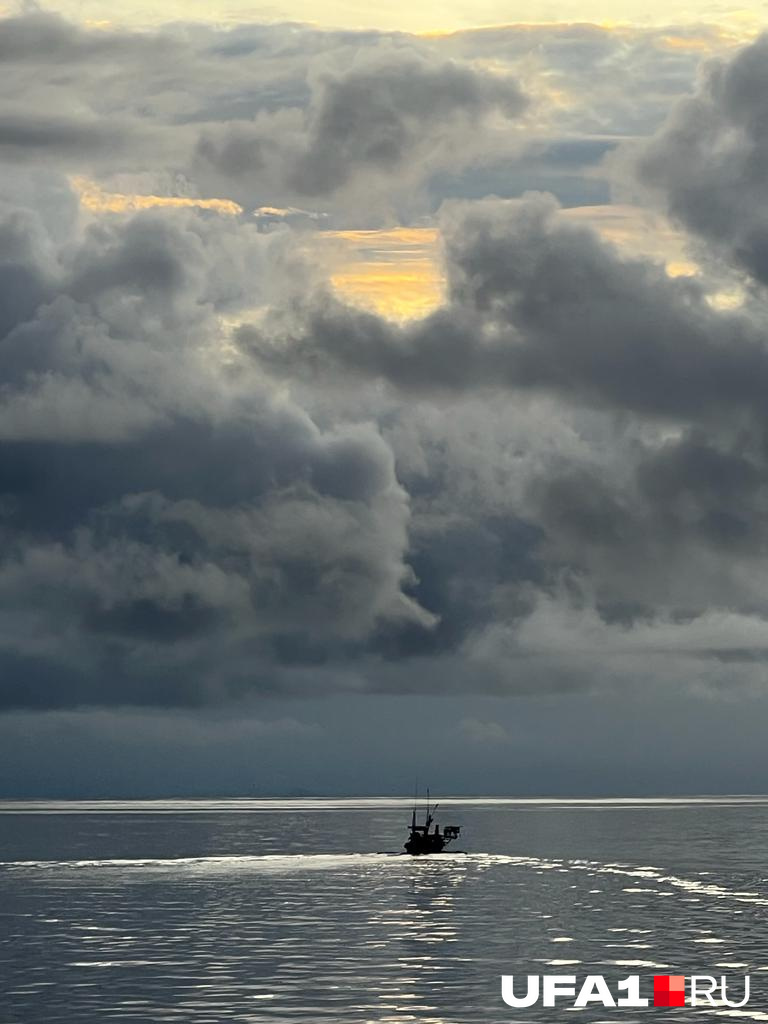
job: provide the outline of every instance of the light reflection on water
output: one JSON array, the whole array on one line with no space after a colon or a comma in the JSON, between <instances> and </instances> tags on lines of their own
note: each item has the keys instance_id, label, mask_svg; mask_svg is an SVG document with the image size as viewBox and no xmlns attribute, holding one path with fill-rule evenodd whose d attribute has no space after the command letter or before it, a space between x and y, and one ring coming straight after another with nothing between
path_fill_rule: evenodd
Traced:
<instances>
[{"instance_id":1,"label":"light reflection on water","mask_svg":"<svg viewBox=\"0 0 768 1024\"><path fill-rule=\"evenodd\" d=\"M638 972L647 988L652 973L752 974L753 998L738 1017L768 1021L768 883L768 805L686 804L670 815L669 807L466 805L450 811L463 824L468 852L418 860L370 850L393 848L403 839L403 809L393 807L298 808L216 813L208 801L205 811L164 813L0 814L0 986L3 1024L106 1021L291 1022L462 1024L552 1019L552 1011L510 1009L500 1000L501 973L600 973L614 979ZM619 1013L626 1024L651 1012L673 1022L704 1010L650 1010ZM609 1010L595 1006L578 1012L591 1024L606 1019ZM712 1008L704 1016L736 1016L736 1011Z\"/></svg>"}]
</instances>

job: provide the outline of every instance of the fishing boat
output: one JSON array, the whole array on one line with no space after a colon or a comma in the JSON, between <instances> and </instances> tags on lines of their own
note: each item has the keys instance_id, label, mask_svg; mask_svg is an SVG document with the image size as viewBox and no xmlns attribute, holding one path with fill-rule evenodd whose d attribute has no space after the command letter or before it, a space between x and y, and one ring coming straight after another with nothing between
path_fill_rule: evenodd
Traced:
<instances>
[{"instance_id":1,"label":"fishing boat","mask_svg":"<svg viewBox=\"0 0 768 1024\"><path fill-rule=\"evenodd\" d=\"M407 853L414 856L441 853L445 847L459 836L462 827L453 825L446 825L441 833L439 824L434 822L433 812L437 810L438 804L430 809L430 803L429 790L427 790L427 798L425 820L423 825L416 823L416 801L414 805L409 837L404 846ZM430 830L434 823L434 831Z\"/></svg>"}]
</instances>

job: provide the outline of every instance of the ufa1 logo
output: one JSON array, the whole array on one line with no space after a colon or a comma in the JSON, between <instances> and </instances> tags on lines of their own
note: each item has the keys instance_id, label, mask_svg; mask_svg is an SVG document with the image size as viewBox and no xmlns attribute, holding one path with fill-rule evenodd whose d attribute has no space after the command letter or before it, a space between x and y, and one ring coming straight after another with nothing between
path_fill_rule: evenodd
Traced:
<instances>
[{"instance_id":1,"label":"ufa1 logo","mask_svg":"<svg viewBox=\"0 0 768 1024\"><path fill-rule=\"evenodd\" d=\"M501 978L502 998L507 1005L516 1008L530 1007L540 1002L545 1007L554 1008L557 1002L569 1001L573 1007L582 1008L592 1004L598 1004L608 1008L633 1008L646 1007L651 1004L650 997L641 995L641 978L635 974L617 982L615 995L602 975L588 975L578 987L576 975L529 975L524 993L521 985L515 986L515 976L506 975ZM698 975L687 978L683 975L653 976L652 1005L662 1007L711 1005L738 1008L746 1005L750 997L750 976L743 976L738 1000L731 999L736 986L721 975L719 980L713 976Z\"/></svg>"}]
</instances>

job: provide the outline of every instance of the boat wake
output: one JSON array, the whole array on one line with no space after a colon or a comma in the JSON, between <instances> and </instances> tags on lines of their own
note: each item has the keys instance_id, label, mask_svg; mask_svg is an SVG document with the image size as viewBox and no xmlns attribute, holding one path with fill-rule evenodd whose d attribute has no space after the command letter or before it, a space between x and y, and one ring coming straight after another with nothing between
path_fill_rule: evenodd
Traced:
<instances>
[{"instance_id":1,"label":"boat wake","mask_svg":"<svg viewBox=\"0 0 768 1024\"><path fill-rule=\"evenodd\" d=\"M98 869L137 870L225 872L246 871L280 873L297 870L321 870L362 869L388 865L420 865L439 862L465 861L468 856L484 861L488 859L484 854L468 855L459 851L432 855L428 858L413 858L399 851L385 851L377 853L321 854L231 855L175 858L128 858L61 860L25 860L0 863L0 870L69 870Z\"/></svg>"},{"instance_id":2,"label":"boat wake","mask_svg":"<svg viewBox=\"0 0 768 1024\"><path fill-rule=\"evenodd\" d=\"M705 878L685 878L653 866L618 863L455 851L416 857L396 851L373 853L307 853L252 855L230 855L172 858L48 860L25 860L0 863L0 872L58 872L83 873L94 870L127 874L158 873L182 876L198 875L275 874L322 871L359 873L369 871L392 870L405 873L441 871L447 866L469 871L503 867L530 869L539 874L547 871L583 873L588 877L613 876L627 881L620 890L628 894L644 892L661 896L671 896L676 891L695 896L767 907L768 898L757 892L730 889Z\"/></svg>"}]
</instances>

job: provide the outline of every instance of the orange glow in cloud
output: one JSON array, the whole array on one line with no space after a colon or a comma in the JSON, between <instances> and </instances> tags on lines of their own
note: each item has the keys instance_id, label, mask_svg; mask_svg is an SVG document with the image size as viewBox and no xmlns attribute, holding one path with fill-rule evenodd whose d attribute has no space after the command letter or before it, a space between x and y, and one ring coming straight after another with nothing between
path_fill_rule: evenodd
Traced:
<instances>
[{"instance_id":1,"label":"orange glow in cloud","mask_svg":"<svg viewBox=\"0 0 768 1024\"><path fill-rule=\"evenodd\" d=\"M664 217L646 209L628 204L610 204L570 208L563 210L563 216L575 222L584 224L595 230L606 240L616 245L626 257L644 258L663 263L669 276L694 275L698 268L690 259L685 247L684 236L672 227Z\"/></svg>"},{"instance_id":2,"label":"orange glow in cloud","mask_svg":"<svg viewBox=\"0 0 768 1024\"><path fill-rule=\"evenodd\" d=\"M331 273L332 284L345 300L374 310L382 315L395 319L406 319L424 316L443 303L445 296L445 283L439 258L439 236L436 228L399 228L384 230L323 232L317 236L321 243L332 244L333 269Z\"/></svg>"},{"instance_id":3,"label":"orange glow in cloud","mask_svg":"<svg viewBox=\"0 0 768 1024\"><path fill-rule=\"evenodd\" d=\"M88 210L95 213L136 211L156 207L190 207L213 210L224 215L236 216L242 213L242 208L232 200L215 198L203 199L184 197L174 197L140 194L128 194L107 192L100 188L95 182L83 177L76 176L70 179L72 185L79 196L81 205Z\"/></svg>"},{"instance_id":4,"label":"orange glow in cloud","mask_svg":"<svg viewBox=\"0 0 768 1024\"><path fill-rule=\"evenodd\" d=\"M664 35L658 40L661 45L667 49L684 51L689 52L705 52L711 49L711 38L688 36Z\"/></svg>"},{"instance_id":5,"label":"orange glow in cloud","mask_svg":"<svg viewBox=\"0 0 768 1024\"><path fill-rule=\"evenodd\" d=\"M338 271L331 276L332 283L341 296L349 302L371 308L380 314L392 319L406 319L422 317L441 305L444 299L444 279L438 268L433 264L424 263L400 266L391 264L379 266L371 264L354 269Z\"/></svg>"},{"instance_id":6,"label":"orange glow in cloud","mask_svg":"<svg viewBox=\"0 0 768 1024\"><path fill-rule=\"evenodd\" d=\"M328 264L331 282L344 300L368 308L393 319L407 319L426 315L444 300L444 280L438 256L439 233L433 228L399 228L388 230L319 231L308 235L308 248ZM113 192L106 191L89 179L77 176L70 179L83 208L94 214L130 212L153 208L198 208L212 210L224 215L235 216L244 212L233 200L217 198L202 199ZM262 206L255 214L280 217L304 211Z\"/></svg>"},{"instance_id":7,"label":"orange glow in cloud","mask_svg":"<svg viewBox=\"0 0 768 1024\"><path fill-rule=\"evenodd\" d=\"M394 319L416 318L427 315L445 301L446 284L441 261L439 232L433 227L367 231L319 232L315 239L328 248L332 265L331 280L342 298ZM686 252L683 237L662 218L632 205L615 204L564 209L562 215L568 219L591 227L604 238L618 246L625 256L650 259L663 264L669 276L689 276L698 273L698 268Z\"/></svg>"},{"instance_id":8,"label":"orange glow in cloud","mask_svg":"<svg viewBox=\"0 0 768 1024\"><path fill-rule=\"evenodd\" d=\"M426 316L446 300L446 283L440 255L440 235L436 227L403 227L380 230L313 231L303 235L309 258L317 258L327 267L331 283L344 300L398 321ZM670 276L696 275L698 269L685 250L683 237L662 218L632 205L613 204L564 209L562 215L572 221L588 225L631 257L649 258L664 264ZM243 209L232 200L218 198L202 199L107 192L88 179L77 177L71 180L84 208L95 214L134 211L156 207L187 207L207 209L229 216L241 215ZM263 206L259 212L280 216L294 211ZM718 304L733 304L738 300L729 294L717 298Z\"/></svg>"}]
</instances>

